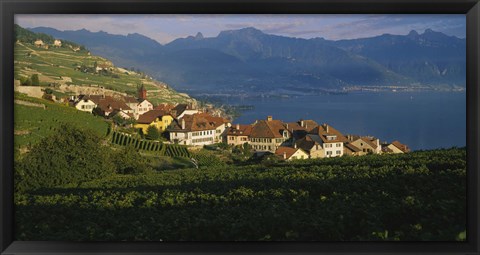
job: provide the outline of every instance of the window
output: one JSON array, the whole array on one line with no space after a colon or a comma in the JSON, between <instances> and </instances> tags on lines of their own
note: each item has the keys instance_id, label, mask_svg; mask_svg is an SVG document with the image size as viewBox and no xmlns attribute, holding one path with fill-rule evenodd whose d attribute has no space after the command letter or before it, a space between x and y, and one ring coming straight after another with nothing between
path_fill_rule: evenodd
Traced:
<instances>
[{"instance_id":1,"label":"window","mask_svg":"<svg viewBox=\"0 0 480 255\"><path fill-rule=\"evenodd\" d=\"M342 144L338 143L337 142L336 147L341 147L341 145Z\"/></svg>"},{"instance_id":2,"label":"window","mask_svg":"<svg viewBox=\"0 0 480 255\"><path fill-rule=\"evenodd\" d=\"M332 151L327 151L326 154L328 155L332 155Z\"/></svg>"},{"instance_id":3,"label":"window","mask_svg":"<svg viewBox=\"0 0 480 255\"><path fill-rule=\"evenodd\" d=\"M334 140L338 137L335 135L327 135L327 140L332 141L330 140Z\"/></svg>"},{"instance_id":4,"label":"window","mask_svg":"<svg viewBox=\"0 0 480 255\"><path fill-rule=\"evenodd\" d=\"M338 149L336 152L337 155L340 155L341 153L340 149L339 151Z\"/></svg>"}]
</instances>

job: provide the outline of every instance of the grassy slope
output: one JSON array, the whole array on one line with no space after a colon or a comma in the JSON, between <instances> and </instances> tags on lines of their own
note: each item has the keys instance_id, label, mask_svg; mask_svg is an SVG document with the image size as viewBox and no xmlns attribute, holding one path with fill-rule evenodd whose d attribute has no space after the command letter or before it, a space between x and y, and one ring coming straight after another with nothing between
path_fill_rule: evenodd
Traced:
<instances>
[{"instance_id":1,"label":"grassy slope","mask_svg":"<svg viewBox=\"0 0 480 255\"><path fill-rule=\"evenodd\" d=\"M191 98L168 88L164 88L163 83L148 79L143 79L139 74L128 71L128 75L123 71L116 68L114 72L120 77L116 78L94 74L83 73L74 69L78 65L93 66L95 61L100 63L109 61L97 56L90 56L83 52L74 52L67 48L53 48L47 49L38 48L30 44L18 42L15 45L15 64L14 68L17 79L21 76L28 77L32 74L39 73L41 84L44 85L54 82L60 83L62 81L60 77L71 77L73 85L97 85L114 90L132 95L136 95L137 85L144 84L149 93L149 99L155 104L166 102L171 103L179 103L188 102Z\"/></svg>"},{"instance_id":2,"label":"grassy slope","mask_svg":"<svg viewBox=\"0 0 480 255\"><path fill-rule=\"evenodd\" d=\"M411 153L403 155L375 155L317 160L308 160L292 163L280 163L267 166L257 165L253 166L166 171L144 176L116 176L83 184L80 188L64 187L42 190L16 197L17 239L22 240L257 240L456 240L463 238L466 222L465 209L466 153L464 149L451 149Z\"/></svg>"},{"instance_id":3,"label":"grassy slope","mask_svg":"<svg viewBox=\"0 0 480 255\"><path fill-rule=\"evenodd\" d=\"M14 110L15 122L14 126L16 134L14 140L15 148L22 148L30 144L31 145L38 143L42 139L52 134L54 130L62 122L93 130L100 136L105 136L109 125L101 117L93 116L92 114L76 110L75 108L41 99L32 98L18 94L16 94L15 98L23 101L27 101L42 104L46 106L46 110L38 107L15 104Z\"/></svg>"}]
</instances>

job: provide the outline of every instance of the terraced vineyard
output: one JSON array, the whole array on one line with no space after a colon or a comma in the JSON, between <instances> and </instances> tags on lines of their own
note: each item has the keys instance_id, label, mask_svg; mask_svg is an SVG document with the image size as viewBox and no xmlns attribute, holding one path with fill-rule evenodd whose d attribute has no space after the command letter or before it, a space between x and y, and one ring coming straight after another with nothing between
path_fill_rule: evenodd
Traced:
<instances>
[{"instance_id":1,"label":"terraced vineyard","mask_svg":"<svg viewBox=\"0 0 480 255\"><path fill-rule=\"evenodd\" d=\"M14 99L26 102L30 102L39 106L32 106L16 103L14 109L15 127L15 148L21 149L29 145L33 145L37 143L42 139L52 134L59 127L61 123L78 126L93 130L97 134L103 138L107 135L109 124L104 121L103 118L95 116L89 113L79 111L75 108L41 99L27 97L20 94L16 94ZM45 108L41 107L43 104Z\"/></svg>"},{"instance_id":2,"label":"terraced vineyard","mask_svg":"<svg viewBox=\"0 0 480 255\"><path fill-rule=\"evenodd\" d=\"M156 152L157 154L162 156L177 157L185 157L189 158L190 154L188 150L185 146L176 145L164 144L160 142L141 139L134 137L134 136L114 131L112 134L111 143L122 146L132 146L136 149L140 150Z\"/></svg>"},{"instance_id":3,"label":"terraced vineyard","mask_svg":"<svg viewBox=\"0 0 480 255\"><path fill-rule=\"evenodd\" d=\"M137 95L137 86L143 84L149 92L147 97L153 104L166 103L187 103L195 101L187 95L176 92L164 83L154 80L136 72L116 67L108 60L100 57L91 55L86 51L79 51L75 52L69 48L59 48L51 47L47 49L36 47L31 44L24 42L16 42L14 55L15 59L14 67L15 79L27 78L34 74L39 74L40 86L47 86L50 84L56 84L56 87L49 87L54 90L56 95L67 95L65 87L60 87L61 84L96 88L100 87L131 95ZM108 75L104 75L80 71L78 68L82 66L94 68L95 63L103 63L111 67L113 71Z\"/></svg>"},{"instance_id":4,"label":"terraced vineyard","mask_svg":"<svg viewBox=\"0 0 480 255\"><path fill-rule=\"evenodd\" d=\"M16 194L16 240L58 240L159 241L200 240L299 241L349 241L354 240L427 241L466 240L466 149L451 149L446 150L423 151L400 155L374 155L298 161L291 163L284 162L271 165L229 166L210 167L206 169L180 169L140 175L117 175L84 183L77 187L67 185L48 189L41 189L23 194Z\"/></svg>"}]
</instances>

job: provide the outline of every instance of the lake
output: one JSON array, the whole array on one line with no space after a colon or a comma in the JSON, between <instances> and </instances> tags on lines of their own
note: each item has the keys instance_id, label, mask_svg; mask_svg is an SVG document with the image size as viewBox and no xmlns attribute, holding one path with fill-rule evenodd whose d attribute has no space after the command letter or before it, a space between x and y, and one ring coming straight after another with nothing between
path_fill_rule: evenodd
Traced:
<instances>
[{"instance_id":1,"label":"lake","mask_svg":"<svg viewBox=\"0 0 480 255\"><path fill-rule=\"evenodd\" d=\"M243 99L236 97L223 98L223 102L232 105L253 105L255 109L242 112L242 115L232 122L245 124L252 123L257 119L265 119L267 115L272 115L274 119L278 119L288 122L297 121L301 119L311 119L320 124L326 123L332 126L344 134L372 135L383 141L391 142L397 140L407 145L413 150L458 147L466 146L466 92L383 92L379 93L369 92L355 92L344 95L326 95L304 96L285 98L247 98Z\"/></svg>"}]
</instances>

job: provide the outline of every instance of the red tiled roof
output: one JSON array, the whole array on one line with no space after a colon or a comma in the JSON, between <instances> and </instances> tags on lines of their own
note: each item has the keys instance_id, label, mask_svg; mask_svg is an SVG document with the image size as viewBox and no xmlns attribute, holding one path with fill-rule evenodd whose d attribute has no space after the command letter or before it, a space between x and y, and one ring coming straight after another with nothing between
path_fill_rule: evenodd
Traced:
<instances>
[{"instance_id":1,"label":"red tiled roof","mask_svg":"<svg viewBox=\"0 0 480 255\"><path fill-rule=\"evenodd\" d=\"M175 131L183 131L187 132L196 131L213 130L217 127L215 122L212 122L207 116L206 118L204 114L195 114L191 115L185 115L180 119L173 122L172 121L172 125L168 128L168 130ZM182 121L185 121L185 129L182 129Z\"/></svg>"},{"instance_id":2,"label":"red tiled roof","mask_svg":"<svg viewBox=\"0 0 480 255\"><path fill-rule=\"evenodd\" d=\"M106 112L114 110L131 110L131 108L124 103L126 102L121 101L110 96L94 95L90 95L92 96L88 96L88 98L98 105L96 106L99 107L102 111Z\"/></svg>"},{"instance_id":3,"label":"red tiled roof","mask_svg":"<svg viewBox=\"0 0 480 255\"><path fill-rule=\"evenodd\" d=\"M324 125L317 126L308 133L317 135L321 138L324 143L342 142L346 142L348 141L346 137L337 130L331 126L327 124L322 124ZM336 138L332 140L328 140L326 136L336 136ZM328 128L328 133L327 131Z\"/></svg>"},{"instance_id":4,"label":"red tiled roof","mask_svg":"<svg viewBox=\"0 0 480 255\"><path fill-rule=\"evenodd\" d=\"M252 129L252 125L243 125L239 124L239 129L237 129L237 125L231 125L233 126L228 129L227 135L234 136L249 136L251 133Z\"/></svg>"},{"instance_id":5,"label":"red tiled roof","mask_svg":"<svg viewBox=\"0 0 480 255\"><path fill-rule=\"evenodd\" d=\"M216 128L222 125L223 124L229 123L230 122L226 119L221 117L216 117L211 115L207 113L199 113L195 114L199 117L202 117L206 119L210 122L214 124Z\"/></svg>"},{"instance_id":6,"label":"red tiled roof","mask_svg":"<svg viewBox=\"0 0 480 255\"><path fill-rule=\"evenodd\" d=\"M286 155L286 159L290 158L293 154L299 150L299 148L295 148L282 146L275 151L275 154L281 157L282 159L284 156L284 152Z\"/></svg>"},{"instance_id":7,"label":"red tiled roof","mask_svg":"<svg viewBox=\"0 0 480 255\"><path fill-rule=\"evenodd\" d=\"M283 138L283 130L287 130L283 123L281 121L277 120L259 120L253 126L250 136L256 138Z\"/></svg>"},{"instance_id":8,"label":"red tiled roof","mask_svg":"<svg viewBox=\"0 0 480 255\"><path fill-rule=\"evenodd\" d=\"M357 147L352 144L348 143L346 143L345 142L344 147L347 149L353 152L358 152L362 151L361 149Z\"/></svg>"},{"instance_id":9,"label":"red tiled roof","mask_svg":"<svg viewBox=\"0 0 480 255\"><path fill-rule=\"evenodd\" d=\"M137 123L144 124L149 124L155 121L157 117L158 118L161 118L162 116L169 115L167 112L159 110L150 110L150 111L143 113L145 114L140 115L137 121Z\"/></svg>"},{"instance_id":10,"label":"red tiled roof","mask_svg":"<svg viewBox=\"0 0 480 255\"><path fill-rule=\"evenodd\" d=\"M320 145L315 141L308 135L303 138L296 141L295 143L297 146L298 147L306 151L310 151L315 145Z\"/></svg>"},{"instance_id":11,"label":"red tiled roof","mask_svg":"<svg viewBox=\"0 0 480 255\"><path fill-rule=\"evenodd\" d=\"M370 138L366 137L361 137L360 139L371 146L373 149L377 149L378 146L377 145L375 140L371 140Z\"/></svg>"},{"instance_id":12,"label":"red tiled roof","mask_svg":"<svg viewBox=\"0 0 480 255\"><path fill-rule=\"evenodd\" d=\"M391 143L393 145L402 151L405 152L405 153L410 151L410 150L407 145L405 145L399 142L399 141L395 141Z\"/></svg>"},{"instance_id":13,"label":"red tiled roof","mask_svg":"<svg viewBox=\"0 0 480 255\"><path fill-rule=\"evenodd\" d=\"M158 105L153 109L158 110L162 110L168 112L170 112L174 107L174 105L170 104L160 104Z\"/></svg>"},{"instance_id":14,"label":"red tiled roof","mask_svg":"<svg viewBox=\"0 0 480 255\"><path fill-rule=\"evenodd\" d=\"M124 97L125 104L126 103L130 104L134 103L138 104L139 103L137 99L133 97L129 96L128 96Z\"/></svg>"}]
</instances>

